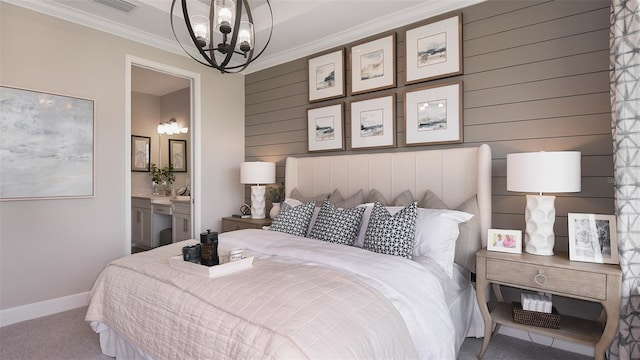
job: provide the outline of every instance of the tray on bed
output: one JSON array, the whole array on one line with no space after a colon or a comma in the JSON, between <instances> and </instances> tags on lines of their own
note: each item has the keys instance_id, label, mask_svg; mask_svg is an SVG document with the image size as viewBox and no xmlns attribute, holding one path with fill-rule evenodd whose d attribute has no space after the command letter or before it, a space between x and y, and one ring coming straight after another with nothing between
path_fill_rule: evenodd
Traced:
<instances>
[{"instance_id":1,"label":"tray on bed","mask_svg":"<svg viewBox=\"0 0 640 360\"><path fill-rule=\"evenodd\" d=\"M185 272L195 275L204 277L213 278L222 276L239 271L252 267L253 260L253 256L244 258L236 261L223 263L215 266L210 267L195 263L184 261L182 255L169 258L170 266Z\"/></svg>"}]
</instances>

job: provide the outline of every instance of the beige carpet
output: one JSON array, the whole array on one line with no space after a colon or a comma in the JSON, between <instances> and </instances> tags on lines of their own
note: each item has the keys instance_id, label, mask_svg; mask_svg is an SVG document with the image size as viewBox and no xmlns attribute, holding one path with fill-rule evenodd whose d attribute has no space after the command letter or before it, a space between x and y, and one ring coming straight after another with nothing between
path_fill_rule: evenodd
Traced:
<instances>
[{"instance_id":1,"label":"beige carpet","mask_svg":"<svg viewBox=\"0 0 640 360\"><path fill-rule=\"evenodd\" d=\"M98 336L83 319L87 308L83 307L49 316L23 322L0 328L0 360L97 360L112 359L101 353ZM484 360L549 360L553 359L572 360L585 360L590 358L585 356L551 348L501 335L493 338L485 355ZM476 359L483 340L469 338L464 342L457 360L467 360Z\"/></svg>"}]
</instances>

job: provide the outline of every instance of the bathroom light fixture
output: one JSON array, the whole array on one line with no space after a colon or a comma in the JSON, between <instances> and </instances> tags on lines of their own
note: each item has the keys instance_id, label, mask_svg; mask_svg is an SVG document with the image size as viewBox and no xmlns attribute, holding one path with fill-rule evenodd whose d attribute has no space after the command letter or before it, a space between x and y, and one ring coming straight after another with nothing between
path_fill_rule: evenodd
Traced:
<instances>
[{"instance_id":1,"label":"bathroom light fixture","mask_svg":"<svg viewBox=\"0 0 640 360\"><path fill-rule=\"evenodd\" d=\"M188 127L180 127L177 122L176 119L172 118L172 119L166 122L162 122L158 124L157 129L158 134L162 135L163 134L171 135L175 134L186 133L188 132Z\"/></svg>"},{"instance_id":2,"label":"bathroom light fixture","mask_svg":"<svg viewBox=\"0 0 640 360\"><path fill-rule=\"evenodd\" d=\"M270 41L273 30L273 14L269 0L265 0L267 7L263 8L268 11L271 23L268 38L260 51L254 56L256 48L253 14L247 0L211 0L206 16L201 14L190 15L186 0L172 0L170 17L172 30L177 41L184 51L197 62L216 69L223 73L236 73L243 70L264 52ZM186 30L192 42L188 47L181 42L179 34L174 23L174 9L177 8L176 2L180 2L182 9L182 16L186 25ZM194 1L191 6L197 10L203 4L198 1ZM197 53L188 50L191 46L195 46ZM233 56L238 55L243 57L238 61L239 56ZM262 23L260 26L266 28Z\"/></svg>"},{"instance_id":3,"label":"bathroom light fixture","mask_svg":"<svg viewBox=\"0 0 640 360\"><path fill-rule=\"evenodd\" d=\"M526 195L526 201L525 218L526 222L525 241L525 252L540 255L552 255L555 243L554 227L555 219L555 196L541 195L545 193L581 192L581 153L577 151L567 151L549 152L542 151L538 152L507 154L507 191L536 192L540 195Z\"/></svg>"}]
</instances>

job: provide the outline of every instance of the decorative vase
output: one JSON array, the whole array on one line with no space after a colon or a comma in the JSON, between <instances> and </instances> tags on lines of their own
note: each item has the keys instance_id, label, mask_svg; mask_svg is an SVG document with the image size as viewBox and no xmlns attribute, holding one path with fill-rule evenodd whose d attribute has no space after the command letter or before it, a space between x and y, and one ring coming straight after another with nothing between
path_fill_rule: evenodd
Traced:
<instances>
[{"instance_id":1,"label":"decorative vase","mask_svg":"<svg viewBox=\"0 0 640 360\"><path fill-rule=\"evenodd\" d=\"M158 196L160 193L160 188L158 183L154 181L152 183L152 195L154 196Z\"/></svg>"},{"instance_id":2,"label":"decorative vase","mask_svg":"<svg viewBox=\"0 0 640 360\"><path fill-rule=\"evenodd\" d=\"M271 219L275 219L275 218L278 214L280 210L281 204L279 203L274 203L271 205L273 205L270 211L269 215Z\"/></svg>"}]
</instances>

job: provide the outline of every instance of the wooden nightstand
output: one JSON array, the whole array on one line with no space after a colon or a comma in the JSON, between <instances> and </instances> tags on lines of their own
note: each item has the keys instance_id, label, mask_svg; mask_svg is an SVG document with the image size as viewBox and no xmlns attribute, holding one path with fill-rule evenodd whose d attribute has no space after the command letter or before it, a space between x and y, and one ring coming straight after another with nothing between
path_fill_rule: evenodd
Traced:
<instances>
[{"instance_id":1,"label":"wooden nightstand","mask_svg":"<svg viewBox=\"0 0 640 360\"><path fill-rule=\"evenodd\" d=\"M622 274L619 265L600 264L569 261L567 254L557 254L553 256L540 256L528 254L512 254L481 250L476 254L477 286L477 297L485 324L483 345L479 356L481 360L489 344L492 331L492 324L496 323L496 333L501 324L531 332L542 334L556 338L583 343L595 347L595 360L605 359L605 352L616 334L619 322L620 312ZM511 304L505 303L498 285L505 285L518 288L544 292L567 297L601 303L604 311L601 318L606 314L605 323L561 315L560 329L551 329L514 323ZM487 304L489 283L494 284L494 292L499 303L490 313Z\"/></svg>"},{"instance_id":2,"label":"wooden nightstand","mask_svg":"<svg viewBox=\"0 0 640 360\"><path fill-rule=\"evenodd\" d=\"M231 231L245 229L260 229L264 226L269 226L273 220L269 218L261 219L242 218L230 217L226 217L222 219L222 232L226 232Z\"/></svg>"}]
</instances>

